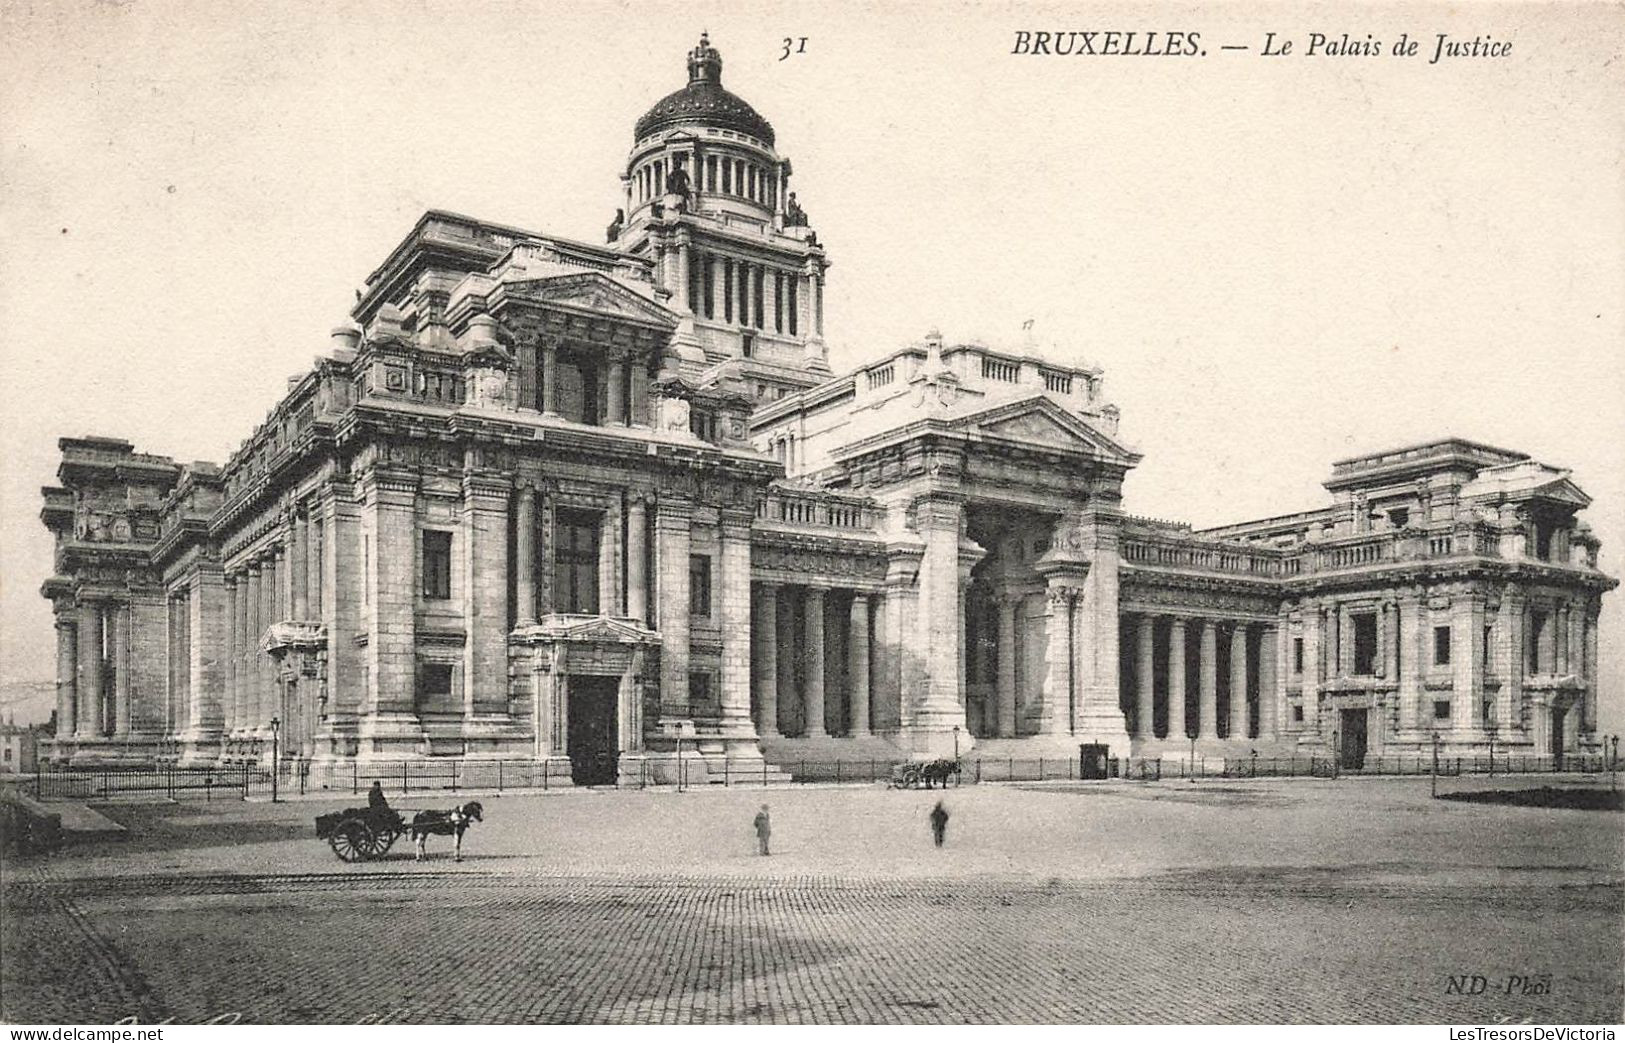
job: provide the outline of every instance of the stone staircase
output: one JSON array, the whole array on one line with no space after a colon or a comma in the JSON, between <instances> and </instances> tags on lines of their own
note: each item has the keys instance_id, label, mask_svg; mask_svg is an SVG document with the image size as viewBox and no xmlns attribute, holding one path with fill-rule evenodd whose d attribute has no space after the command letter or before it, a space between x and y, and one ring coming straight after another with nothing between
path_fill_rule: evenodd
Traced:
<instances>
[{"instance_id":1,"label":"stone staircase","mask_svg":"<svg viewBox=\"0 0 1625 1043\"><path fill-rule=\"evenodd\" d=\"M886 739L874 736L855 738L840 737L790 738L780 736L761 740L760 745L768 760L779 765L797 781L857 781L889 778L891 765L908 759L907 755Z\"/></svg>"}]
</instances>

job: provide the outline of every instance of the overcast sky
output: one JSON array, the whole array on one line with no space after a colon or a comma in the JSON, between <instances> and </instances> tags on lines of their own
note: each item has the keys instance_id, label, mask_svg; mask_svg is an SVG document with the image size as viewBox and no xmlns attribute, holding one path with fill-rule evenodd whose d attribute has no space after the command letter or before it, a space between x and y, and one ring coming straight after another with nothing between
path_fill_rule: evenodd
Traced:
<instances>
[{"instance_id":1,"label":"overcast sky","mask_svg":"<svg viewBox=\"0 0 1625 1043\"><path fill-rule=\"evenodd\" d=\"M0 4L0 317L7 404L0 416L0 678L50 679L55 639L39 586L52 564L37 491L54 480L58 436L115 435L178 460L224 460L344 319L356 286L431 206L597 242L620 199L618 176L637 116L685 81L684 54L705 27L724 56L724 83L772 120L800 197L830 254L827 326L836 368L939 327L948 338L1016 342L1026 318L1058 359L1102 365L1128 441L1146 455L1126 489L1128 510L1207 525L1319 506L1333 459L1444 435L1473 437L1573 469L1614 574L1625 542L1625 194L1622 177L1625 20L1617 6L1334 8L946 6L459 3L13 2ZM1012 56L1018 30L1198 31L1206 57ZM1606 600L1604 730L1625 727L1625 630L1619 593ZM1304 55L1312 31L1393 45L1402 31L1422 42L1417 58ZM1438 33L1513 42L1510 57L1429 62ZM1297 42L1292 56L1261 56L1265 32ZM785 37L808 38L804 52L778 61Z\"/></svg>"}]
</instances>

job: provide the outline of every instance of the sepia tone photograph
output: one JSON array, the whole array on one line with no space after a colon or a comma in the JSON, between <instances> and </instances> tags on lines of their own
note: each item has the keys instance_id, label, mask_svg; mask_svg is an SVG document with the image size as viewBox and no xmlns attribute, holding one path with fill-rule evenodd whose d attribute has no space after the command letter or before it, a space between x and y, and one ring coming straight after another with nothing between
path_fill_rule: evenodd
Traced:
<instances>
[{"instance_id":1,"label":"sepia tone photograph","mask_svg":"<svg viewBox=\"0 0 1625 1043\"><path fill-rule=\"evenodd\" d=\"M0 1021L12 1025L1055 1025L1616 1025L1625 1020L1625 620L1619 587L1625 516L1625 12L1605 4L828 4L158 0L0 0L0 560Z\"/></svg>"}]
</instances>

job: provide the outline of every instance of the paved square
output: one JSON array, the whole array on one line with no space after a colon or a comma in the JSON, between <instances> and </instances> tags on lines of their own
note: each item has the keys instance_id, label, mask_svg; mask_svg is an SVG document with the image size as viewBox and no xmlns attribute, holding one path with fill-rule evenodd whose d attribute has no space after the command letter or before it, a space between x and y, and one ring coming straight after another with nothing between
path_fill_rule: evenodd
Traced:
<instances>
[{"instance_id":1,"label":"paved square","mask_svg":"<svg viewBox=\"0 0 1625 1043\"><path fill-rule=\"evenodd\" d=\"M252 1021L701 1022L1619 1022L1625 1005L1621 815L1431 802L1425 780L1355 780L967 787L947 792L948 845L933 849L925 815L940 794L861 788L561 793L483 798L487 819L469 833L461 865L439 837L419 864L403 840L386 861L347 867L313 837L312 817L356 800L112 808L132 837L6 866L0 1013L9 1021L199 1020L233 1011ZM762 801L772 805L775 855L756 857L750 820ZM1451 975L1480 975L1491 984L1479 996L1448 991ZM1547 992L1505 994L1508 977L1550 981ZM402 811L468 798L394 797Z\"/></svg>"}]
</instances>

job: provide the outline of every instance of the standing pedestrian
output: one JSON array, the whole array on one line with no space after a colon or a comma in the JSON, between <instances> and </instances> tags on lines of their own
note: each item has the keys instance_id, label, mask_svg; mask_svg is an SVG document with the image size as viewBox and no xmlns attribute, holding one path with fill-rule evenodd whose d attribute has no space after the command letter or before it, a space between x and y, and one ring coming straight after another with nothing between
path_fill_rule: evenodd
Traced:
<instances>
[{"instance_id":1,"label":"standing pedestrian","mask_svg":"<svg viewBox=\"0 0 1625 1043\"><path fill-rule=\"evenodd\" d=\"M935 846L942 847L944 843L946 826L949 818L949 813L944 807L942 802L938 801L929 816Z\"/></svg>"},{"instance_id":2,"label":"standing pedestrian","mask_svg":"<svg viewBox=\"0 0 1625 1043\"><path fill-rule=\"evenodd\" d=\"M771 821L768 805L762 804L754 820L754 828L757 835L760 856L768 856L770 852Z\"/></svg>"}]
</instances>

